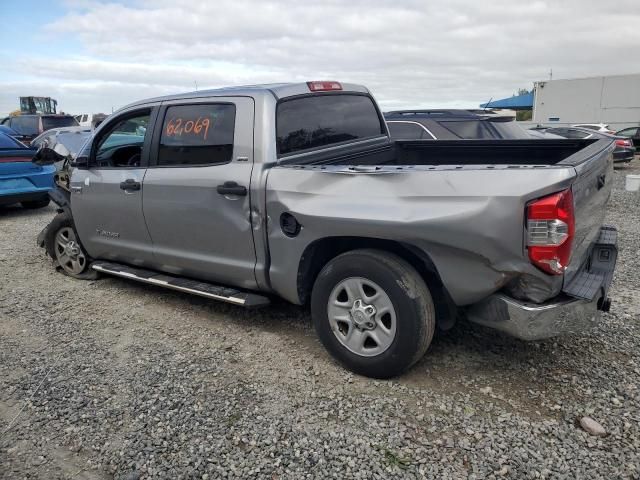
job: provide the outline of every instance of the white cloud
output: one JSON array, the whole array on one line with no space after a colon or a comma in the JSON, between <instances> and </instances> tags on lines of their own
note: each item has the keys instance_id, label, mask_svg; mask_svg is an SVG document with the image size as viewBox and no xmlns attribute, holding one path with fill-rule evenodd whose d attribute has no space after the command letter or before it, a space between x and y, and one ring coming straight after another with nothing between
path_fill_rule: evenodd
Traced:
<instances>
[{"instance_id":1,"label":"white cloud","mask_svg":"<svg viewBox=\"0 0 640 480\"><path fill-rule=\"evenodd\" d=\"M203 86L326 78L363 83L370 87L385 108L404 106L450 106L473 107L491 97L500 98L545 77L551 67L555 78L631 72L638 69L633 54L640 46L640 4L633 0L622 0L614 6L600 0L535 1L507 0L484 2L457 0L436 2L372 0L309 2L283 0L278 2L238 0L200 1L149 0L131 4L70 1L71 12L46 27L49 34L78 39L85 53L83 58L31 59L14 64L15 73L33 78L45 76L59 94L75 109L80 100L87 102L86 110L105 104L103 95L120 106L138 92L140 99L160 92L191 90L194 80ZM89 85L96 98L81 94L80 85Z\"/></svg>"}]
</instances>

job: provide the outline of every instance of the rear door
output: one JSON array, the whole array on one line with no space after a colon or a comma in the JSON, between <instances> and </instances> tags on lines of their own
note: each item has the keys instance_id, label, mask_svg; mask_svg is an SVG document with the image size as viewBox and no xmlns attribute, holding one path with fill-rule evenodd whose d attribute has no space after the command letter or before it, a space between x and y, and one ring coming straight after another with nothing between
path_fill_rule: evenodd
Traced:
<instances>
[{"instance_id":1,"label":"rear door","mask_svg":"<svg viewBox=\"0 0 640 480\"><path fill-rule=\"evenodd\" d=\"M254 107L253 99L245 97L218 97L207 100L184 100L167 102L160 111L158 125L154 133L152 161L145 177L143 193L144 214L154 246L154 254L158 269L172 273L247 288L256 288L254 269L256 259L251 224L250 195L250 183L253 164L253 141Z\"/></svg>"},{"instance_id":2,"label":"rear door","mask_svg":"<svg viewBox=\"0 0 640 480\"><path fill-rule=\"evenodd\" d=\"M142 211L142 185L148 162L151 140L152 126L157 113L157 107L147 107L126 112L113 118L102 128L89 147L90 151L80 153L89 155L89 168L74 170L70 181L72 211L76 228L83 244L89 254L95 258L110 259L142 266L151 261L153 256L151 242Z\"/></svg>"}]
</instances>

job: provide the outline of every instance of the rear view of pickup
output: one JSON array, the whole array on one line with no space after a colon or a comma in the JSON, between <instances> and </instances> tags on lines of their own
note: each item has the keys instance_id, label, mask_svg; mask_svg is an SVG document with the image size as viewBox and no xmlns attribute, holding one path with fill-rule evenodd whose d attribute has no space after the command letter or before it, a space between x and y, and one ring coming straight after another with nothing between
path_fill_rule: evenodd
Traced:
<instances>
[{"instance_id":1,"label":"rear view of pickup","mask_svg":"<svg viewBox=\"0 0 640 480\"><path fill-rule=\"evenodd\" d=\"M528 340L586 330L609 305L608 291L617 255L615 228L603 225L604 209L611 191L613 143L605 139L569 140L391 141L383 117L366 87L335 82L313 82L206 91L148 100L126 107L105 121L77 160L70 184L70 201L60 201L60 214L41 235L42 243L64 272L79 278L102 272L246 306L264 305L273 294L300 305L309 305L318 337L334 357L351 370L368 376L384 378L400 374L424 356L436 328L448 329L462 312L471 320Z\"/></svg>"}]
</instances>

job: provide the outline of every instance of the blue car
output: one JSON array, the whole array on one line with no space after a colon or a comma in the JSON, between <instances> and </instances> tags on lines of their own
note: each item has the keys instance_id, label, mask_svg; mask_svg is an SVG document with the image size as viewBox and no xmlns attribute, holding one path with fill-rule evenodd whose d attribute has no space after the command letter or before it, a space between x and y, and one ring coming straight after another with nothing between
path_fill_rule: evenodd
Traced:
<instances>
[{"instance_id":1,"label":"blue car","mask_svg":"<svg viewBox=\"0 0 640 480\"><path fill-rule=\"evenodd\" d=\"M25 208L32 209L46 207L49 203L48 192L54 187L54 174L56 170L54 165L38 166L31 161L36 151L27 147L19 141L4 133L0 133L0 206L19 203Z\"/></svg>"},{"instance_id":2,"label":"blue car","mask_svg":"<svg viewBox=\"0 0 640 480\"><path fill-rule=\"evenodd\" d=\"M0 125L0 133L3 133L12 137L22 142L22 141L27 138L25 136L20 134L13 129L5 125Z\"/></svg>"}]
</instances>

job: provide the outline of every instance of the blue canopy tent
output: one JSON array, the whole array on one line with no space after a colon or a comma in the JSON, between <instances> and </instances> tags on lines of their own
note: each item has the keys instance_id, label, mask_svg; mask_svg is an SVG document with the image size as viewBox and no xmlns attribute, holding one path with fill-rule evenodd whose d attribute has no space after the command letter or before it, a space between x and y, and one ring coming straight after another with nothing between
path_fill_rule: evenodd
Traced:
<instances>
[{"instance_id":1,"label":"blue canopy tent","mask_svg":"<svg viewBox=\"0 0 640 480\"><path fill-rule=\"evenodd\" d=\"M529 110L533 108L534 98L533 92L526 94L488 102L479 106L482 108L510 109L513 110Z\"/></svg>"}]
</instances>

